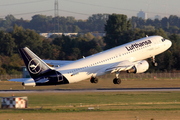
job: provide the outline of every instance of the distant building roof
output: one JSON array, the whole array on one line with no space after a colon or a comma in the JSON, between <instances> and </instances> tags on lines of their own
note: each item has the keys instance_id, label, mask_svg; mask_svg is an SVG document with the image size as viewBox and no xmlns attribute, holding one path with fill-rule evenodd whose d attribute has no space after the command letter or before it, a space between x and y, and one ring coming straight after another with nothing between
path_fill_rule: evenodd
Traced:
<instances>
[{"instance_id":1,"label":"distant building roof","mask_svg":"<svg viewBox=\"0 0 180 120\"><path fill-rule=\"evenodd\" d=\"M68 36L72 37L70 36L75 35L75 36L79 33L40 33L40 35L45 37L48 38L52 35L61 35L62 36L63 35Z\"/></svg>"},{"instance_id":2,"label":"distant building roof","mask_svg":"<svg viewBox=\"0 0 180 120\"><path fill-rule=\"evenodd\" d=\"M83 35L86 33L40 33L40 35L45 37L48 38L52 35L58 35L62 36L63 35L71 37L72 36L77 36L79 34ZM91 32L92 35L96 37L99 36L104 37L105 35L105 33L95 33Z\"/></svg>"}]
</instances>

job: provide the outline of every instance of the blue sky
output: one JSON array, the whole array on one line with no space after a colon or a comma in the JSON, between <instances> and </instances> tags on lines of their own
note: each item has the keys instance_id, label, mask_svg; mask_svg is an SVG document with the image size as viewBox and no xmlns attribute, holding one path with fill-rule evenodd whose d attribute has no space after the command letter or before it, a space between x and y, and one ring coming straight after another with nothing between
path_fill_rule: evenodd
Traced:
<instances>
[{"instance_id":1,"label":"blue sky","mask_svg":"<svg viewBox=\"0 0 180 120\"><path fill-rule=\"evenodd\" d=\"M86 19L93 14L102 13L106 13L110 14L114 13L121 14L125 14L129 17L134 16L138 15L137 14L140 10L144 11L148 13L148 17L153 17L156 15L160 15L161 17L168 16L172 14L175 15L180 16L180 0L58 0L59 6L59 15L62 16L73 16L77 19ZM55 0L8 0L1 0L0 5L0 18L4 18L6 15L11 14L15 16L17 18L29 19L30 20L32 16L36 14L40 14L50 16L54 16L54 2Z\"/></svg>"}]
</instances>

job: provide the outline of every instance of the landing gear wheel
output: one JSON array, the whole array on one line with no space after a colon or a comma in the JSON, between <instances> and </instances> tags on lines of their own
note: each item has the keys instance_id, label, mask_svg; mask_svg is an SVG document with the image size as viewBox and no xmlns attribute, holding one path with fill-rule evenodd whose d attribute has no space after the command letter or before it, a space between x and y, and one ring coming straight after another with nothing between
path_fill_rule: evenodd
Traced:
<instances>
[{"instance_id":1,"label":"landing gear wheel","mask_svg":"<svg viewBox=\"0 0 180 120\"><path fill-rule=\"evenodd\" d=\"M94 80L94 83L98 83L98 79L96 77Z\"/></svg>"},{"instance_id":2,"label":"landing gear wheel","mask_svg":"<svg viewBox=\"0 0 180 120\"><path fill-rule=\"evenodd\" d=\"M158 63L156 62L152 64L156 67L158 66Z\"/></svg>"},{"instance_id":3,"label":"landing gear wheel","mask_svg":"<svg viewBox=\"0 0 180 120\"><path fill-rule=\"evenodd\" d=\"M152 59L152 63L155 68L156 66L157 68L158 64L155 60L155 56L153 56Z\"/></svg>"},{"instance_id":4,"label":"landing gear wheel","mask_svg":"<svg viewBox=\"0 0 180 120\"><path fill-rule=\"evenodd\" d=\"M114 78L113 81L114 84L120 84L121 83L121 79L117 78Z\"/></svg>"},{"instance_id":5,"label":"landing gear wheel","mask_svg":"<svg viewBox=\"0 0 180 120\"><path fill-rule=\"evenodd\" d=\"M94 78L90 78L90 82L93 83L94 83Z\"/></svg>"},{"instance_id":6,"label":"landing gear wheel","mask_svg":"<svg viewBox=\"0 0 180 120\"><path fill-rule=\"evenodd\" d=\"M156 62L152 62L152 65L155 67L159 66L158 65L158 63Z\"/></svg>"},{"instance_id":7,"label":"landing gear wheel","mask_svg":"<svg viewBox=\"0 0 180 120\"><path fill-rule=\"evenodd\" d=\"M98 79L93 77L91 77L90 82L93 83L98 83Z\"/></svg>"}]
</instances>

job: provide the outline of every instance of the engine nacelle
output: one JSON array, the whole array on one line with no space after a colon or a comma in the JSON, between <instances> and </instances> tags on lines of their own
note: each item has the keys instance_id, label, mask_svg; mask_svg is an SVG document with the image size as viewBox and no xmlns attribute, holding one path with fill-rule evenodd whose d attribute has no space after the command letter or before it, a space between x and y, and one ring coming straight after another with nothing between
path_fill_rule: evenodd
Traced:
<instances>
[{"instance_id":1,"label":"engine nacelle","mask_svg":"<svg viewBox=\"0 0 180 120\"><path fill-rule=\"evenodd\" d=\"M136 65L131 68L132 69L127 70L127 73L142 73L148 70L149 67L149 63L145 60L138 62Z\"/></svg>"},{"instance_id":2,"label":"engine nacelle","mask_svg":"<svg viewBox=\"0 0 180 120\"><path fill-rule=\"evenodd\" d=\"M28 80L27 82L23 82L22 85L25 86L31 86L35 87L36 85L36 83L32 81L29 82Z\"/></svg>"}]
</instances>

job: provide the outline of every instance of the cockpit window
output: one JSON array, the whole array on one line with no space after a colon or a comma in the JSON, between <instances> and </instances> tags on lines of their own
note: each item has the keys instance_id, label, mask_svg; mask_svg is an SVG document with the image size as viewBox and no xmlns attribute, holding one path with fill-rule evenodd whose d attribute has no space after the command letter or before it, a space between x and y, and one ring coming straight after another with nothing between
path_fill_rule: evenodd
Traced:
<instances>
[{"instance_id":1,"label":"cockpit window","mask_svg":"<svg viewBox=\"0 0 180 120\"><path fill-rule=\"evenodd\" d=\"M161 39L162 41L163 43L165 40L165 38Z\"/></svg>"}]
</instances>

